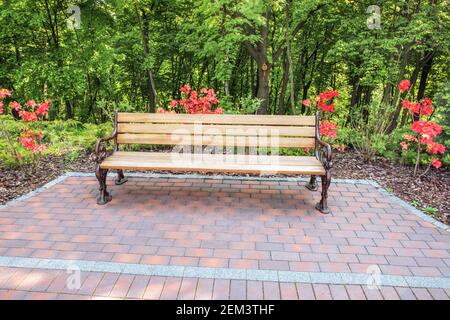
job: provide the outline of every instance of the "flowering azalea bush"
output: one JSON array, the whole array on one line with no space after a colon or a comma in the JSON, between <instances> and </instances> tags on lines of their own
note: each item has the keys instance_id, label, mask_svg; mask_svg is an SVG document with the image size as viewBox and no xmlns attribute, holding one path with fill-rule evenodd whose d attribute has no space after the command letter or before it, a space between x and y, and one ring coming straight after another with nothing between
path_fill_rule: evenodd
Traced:
<instances>
[{"instance_id":1,"label":"flowering azalea bush","mask_svg":"<svg viewBox=\"0 0 450 320\"><path fill-rule=\"evenodd\" d=\"M35 128L34 122L35 123L46 118L50 108L51 100L44 101L38 104L35 100L29 100L22 106L18 101L11 101L8 105L13 116L19 121L25 123L18 128L18 130L11 131L6 129L6 125L0 117L1 124L0 125L0 134L7 142L10 155L14 158L17 165L21 165L24 158L31 156L35 164L39 161L39 156L47 149L47 144L43 143L43 133ZM6 89L0 89L0 114L5 115L7 110L6 109L5 98L9 99L13 96L10 91Z\"/></svg>"},{"instance_id":2,"label":"flowering azalea bush","mask_svg":"<svg viewBox=\"0 0 450 320\"><path fill-rule=\"evenodd\" d=\"M187 84L180 88L181 96L181 100L172 100L169 105L168 110L162 108L158 108L157 112L162 113L178 113L201 114L221 114L225 111L222 108L218 107L219 101L214 90L210 89L202 88L199 92L195 90L192 90L190 86Z\"/></svg>"},{"instance_id":3,"label":"flowering azalea bush","mask_svg":"<svg viewBox=\"0 0 450 320\"><path fill-rule=\"evenodd\" d=\"M429 165L427 171L432 166L438 169L442 166L442 163L437 156L445 153L445 146L433 140L443 132L443 128L439 125L433 122L429 118L426 122L422 117L429 116L433 113L433 103L430 99L426 98L418 102L418 101L403 100L401 104L403 108L407 109L413 120L410 129L413 134L405 134L401 137L405 140L400 142L400 146L403 151L405 151L413 147L417 149L417 154L416 163L414 171L414 175L416 175L420 163L422 152L425 151L428 155L428 159ZM407 80L402 80L399 85L399 90L404 93L409 89L411 83Z\"/></svg>"},{"instance_id":4,"label":"flowering azalea bush","mask_svg":"<svg viewBox=\"0 0 450 320\"><path fill-rule=\"evenodd\" d=\"M328 113L334 113L335 111L333 102L334 98L339 97L339 93L336 89L331 91L326 91L319 94L315 99L315 106L319 109L323 110L323 112ZM328 138L333 139L337 137L337 133L338 125L328 120L323 120L320 124L319 131L320 135ZM303 106L310 107L313 105L311 99L306 99L302 101Z\"/></svg>"}]
</instances>

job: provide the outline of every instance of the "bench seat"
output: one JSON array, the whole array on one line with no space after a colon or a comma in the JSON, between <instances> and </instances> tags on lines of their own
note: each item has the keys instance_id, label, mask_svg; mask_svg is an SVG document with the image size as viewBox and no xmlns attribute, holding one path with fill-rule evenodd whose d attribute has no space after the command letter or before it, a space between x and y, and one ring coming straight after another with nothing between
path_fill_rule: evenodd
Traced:
<instances>
[{"instance_id":1,"label":"bench seat","mask_svg":"<svg viewBox=\"0 0 450 320\"><path fill-rule=\"evenodd\" d=\"M314 175L320 176L325 174L325 170L321 162L313 156L278 156L276 165L272 156L226 154L228 155L214 154L191 154L184 160L182 154L175 155L171 153L151 152L136 152L118 151L106 158L99 166L103 169L126 170L162 170L185 171L241 173L261 174Z\"/></svg>"},{"instance_id":2,"label":"bench seat","mask_svg":"<svg viewBox=\"0 0 450 320\"><path fill-rule=\"evenodd\" d=\"M317 176L321 178L322 186L321 199L315 208L324 213L330 213L327 203L328 191L331 182L332 154L331 146L320 139L319 114L306 116L268 115L192 114L142 113L114 113L114 131L112 135L98 140L92 158L96 164L96 176L99 182L99 196L96 203L103 206L113 198L107 190L106 178L109 171L117 171L116 185L121 185L127 181L123 171L128 170L146 171L201 172L264 175L307 175L311 177L306 188L312 191L318 190ZM170 146L170 152L155 152L151 150L140 151L141 145ZM314 156L281 156L276 153L287 153L298 154L298 149L314 151ZM114 143L112 154L106 147L109 142ZM138 151L127 151L127 145Z\"/></svg>"}]
</instances>

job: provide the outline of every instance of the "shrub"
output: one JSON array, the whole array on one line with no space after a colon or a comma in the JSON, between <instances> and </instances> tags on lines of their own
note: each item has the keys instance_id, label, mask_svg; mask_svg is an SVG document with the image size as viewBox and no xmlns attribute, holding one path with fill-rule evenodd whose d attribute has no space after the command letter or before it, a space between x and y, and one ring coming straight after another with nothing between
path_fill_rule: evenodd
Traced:
<instances>
[{"instance_id":1,"label":"shrub","mask_svg":"<svg viewBox=\"0 0 450 320\"><path fill-rule=\"evenodd\" d=\"M20 166L30 162L37 165L42 154L47 148L47 143L44 143L44 133L39 129L37 124L46 118L50 108L51 100L44 101L38 104L33 100L29 100L23 105L16 101L10 101L9 107L12 117L5 115L8 110L4 102L4 98L11 99L12 93L6 89L0 89L0 114L4 114L0 119L0 138L2 138L4 147L1 152L0 156L7 165L14 166Z\"/></svg>"},{"instance_id":2,"label":"shrub","mask_svg":"<svg viewBox=\"0 0 450 320\"><path fill-rule=\"evenodd\" d=\"M201 114L221 114L225 111L222 108L218 107L219 101L216 96L214 89L210 89L202 88L199 92L192 90L190 86L187 84L180 88L181 96L181 100L172 100L169 105L168 110L162 108L158 108L157 112L162 113L178 113Z\"/></svg>"},{"instance_id":3,"label":"shrub","mask_svg":"<svg viewBox=\"0 0 450 320\"><path fill-rule=\"evenodd\" d=\"M440 154L444 155L446 148L444 145L436 141L436 138L443 132L443 128L439 125L431 121L430 118L434 110L431 99L425 98L420 101L416 101L402 100L402 107L408 110L408 112L411 116L413 121L410 128L412 133L401 136L405 140L399 143L404 152L410 149L416 150L416 158L414 170L414 176L416 175L419 167L425 155L424 151L429 155L425 157L428 164L428 168L422 175L426 173L430 168L432 166L438 169L443 165L438 156ZM406 79L400 82L399 87L400 91L405 92L408 90L410 84ZM428 121L422 120L428 116Z\"/></svg>"}]
</instances>

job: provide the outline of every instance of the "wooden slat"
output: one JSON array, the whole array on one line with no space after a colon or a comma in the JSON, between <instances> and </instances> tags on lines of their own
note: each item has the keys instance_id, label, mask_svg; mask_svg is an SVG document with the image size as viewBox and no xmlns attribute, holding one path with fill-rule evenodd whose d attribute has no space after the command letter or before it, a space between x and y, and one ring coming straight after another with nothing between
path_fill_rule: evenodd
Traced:
<instances>
[{"instance_id":1,"label":"wooden slat","mask_svg":"<svg viewBox=\"0 0 450 320\"><path fill-rule=\"evenodd\" d=\"M158 134L165 133L183 135L192 134L215 135L240 136L278 135L280 136L301 137L315 137L315 127L281 126L260 126L230 125L213 125L191 124L163 124L141 123L119 123L118 128L118 133L149 133Z\"/></svg>"},{"instance_id":2,"label":"wooden slat","mask_svg":"<svg viewBox=\"0 0 450 320\"><path fill-rule=\"evenodd\" d=\"M146 153L146 155L140 155L133 159L133 155L129 154L124 158L115 154L105 160L101 165L102 168L132 170L165 170L188 171L226 172L255 173L255 174L268 173L272 174L276 173L281 174L307 174L324 175L324 167L314 158L310 157L310 160L316 161L316 164L304 165L303 164L279 163L281 162L268 164L264 163L250 163L227 161L218 161L218 155L215 155L216 161L210 161L212 156L208 155L200 161L187 161L182 158L178 159L169 153L164 155L152 153ZM305 163L310 163L305 158Z\"/></svg>"},{"instance_id":3,"label":"wooden slat","mask_svg":"<svg viewBox=\"0 0 450 320\"><path fill-rule=\"evenodd\" d=\"M302 148L304 147L311 148L315 146L315 138L294 138L273 136L261 137L244 136L238 137L229 136L191 135L152 134L117 134L117 142L120 144L145 144L168 145L192 145L215 146L226 146L249 147L270 147L274 148L278 147L297 148Z\"/></svg>"},{"instance_id":4,"label":"wooden slat","mask_svg":"<svg viewBox=\"0 0 450 320\"><path fill-rule=\"evenodd\" d=\"M144 152L122 151L118 151L108 158L109 160L120 161L151 162L151 161L162 162L169 162L182 157L187 161L196 161L198 160L211 163L230 162L238 164L258 163L263 164L273 164L275 163L284 165L307 166L320 166L321 164L319 160L312 156L289 156L267 155L258 155L248 154L244 155L230 154L210 154L206 153L196 154L190 153L185 155L169 152Z\"/></svg>"},{"instance_id":5,"label":"wooden slat","mask_svg":"<svg viewBox=\"0 0 450 320\"><path fill-rule=\"evenodd\" d=\"M227 115L189 114L145 113L118 113L118 122L121 123L133 122L140 123L189 123L217 124L235 124L258 125L296 126L315 126L315 116L288 116L266 115Z\"/></svg>"}]
</instances>

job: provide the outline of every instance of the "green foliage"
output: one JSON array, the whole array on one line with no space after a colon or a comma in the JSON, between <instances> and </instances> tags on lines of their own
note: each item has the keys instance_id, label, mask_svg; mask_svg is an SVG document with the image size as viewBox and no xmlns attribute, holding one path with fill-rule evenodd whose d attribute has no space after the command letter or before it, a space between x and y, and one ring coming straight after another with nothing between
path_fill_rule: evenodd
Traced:
<instances>
[{"instance_id":1,"label":"green foliage","mask_svg":"<svg viewBox=\"0 0 450 320\"><path fill-rule=\"evenodd\" d=\"M50 120L59 120L45 125L50 131L45 139L54 143L47 152L67 152L75 157L81 145L88 145L97 133L88 123L110 123L113 110L133 112L148 111L154 88L160 106L166 106L170 100L179 97L179 88L186 83L198 88L215 88L221 101L220 106L228 113L254 114L266 101L256 100L261 91L268 95L268 113L311 114L311 110L301 105L302 100L331 88L340 90L341 96L335 101L336 111L332 118L340 125L338 137L334 142L354 147L368 159L381 156L411 164L415 155L410 150L401 152L399 145L403 128L409 127L411 120L398 113L401 97L397 88L399 80L416 78L412 92L416 99L421 86L425 95L436 103L432 120L444 126L445 131L439 142L450 148L450 93L448 29L450 21L447 1L424 1L388 0L379 2L381 13L381 29L369 29L367 8L375 1L289 0L166 0L106 1L4 0L0 12L0 88L11 88L17 98L42 100L52 98L54 107L50 112ZM77 4L81 11L81 29L70 29L67 25L67 6ZM263 87L258 79L263 61L268 64L269 86ZM73 155L57 136L58 131L76 145ZM450 161L448 153L441 159L447 166ZM425 71L426 62L432 64L427 77ZM61 124L62 119L73 119L73 123ZM4 141L2 147L1 154L6 154ZM392 122L392 130L385 134ZM431 55L432 61L425 60Z\"/></svg>"},{"instance_id":2,"label":"green foliage","mask_svg":"<svg viewBox=\"0 0 450 320\"><path fill-rule=\"evenodd\" d=\"M233 97L225 97L220 100L219 107L222 107L226 113L235 114L254 114L259 108L262 102L257 98L253 98L252 96L241 97L237 103L233 103Z\"/></svg>"},{"instance_id":3,"label":"green foliage","mask_svg":"<svg viewBox=\"0 0 450 320\"><path fill-rule=\"evenodd\" d=\"M425 207L427 208L423 208L423 211L428 214L430 215L434 215L438 214L439 210L437 208L431 207Z\"/></svg>"}]
</instances>

